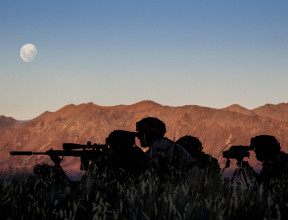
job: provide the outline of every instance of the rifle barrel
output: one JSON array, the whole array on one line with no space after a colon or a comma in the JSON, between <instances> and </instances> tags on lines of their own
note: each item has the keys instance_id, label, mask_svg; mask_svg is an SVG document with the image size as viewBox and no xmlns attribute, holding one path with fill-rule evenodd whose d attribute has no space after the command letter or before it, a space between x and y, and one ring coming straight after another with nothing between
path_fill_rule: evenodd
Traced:
<instances>
[{"instance_id":1,"label":"rifle barrel","mask_svg":"<svg viewBox=\"0 0 288 220\"><path fill-rule=\"evenodd\" d=\"M32 155L36 154L43 155L47 153L45 152L39 152L25 151L12 151L11 150L10 155Z\"/></svg>"},{"instance_id":2,"label":"rifle barrel","mask_svg":"<svg viewBox=\"0 0 288 220\"><path fill-rule=\"evenodd\" d=\"M32 151L12 151L11 150L10 155L32 155Z\"/></svg>"}]
</instances>

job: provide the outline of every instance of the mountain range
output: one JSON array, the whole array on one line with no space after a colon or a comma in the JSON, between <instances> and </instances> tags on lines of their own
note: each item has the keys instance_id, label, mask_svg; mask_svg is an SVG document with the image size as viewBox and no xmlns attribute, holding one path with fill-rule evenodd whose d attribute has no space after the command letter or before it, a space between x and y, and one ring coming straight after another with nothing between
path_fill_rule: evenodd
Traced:
<instances>
[{"instance_id":1,"label":"mountain range","mask_svg":"<svg viewBox=\"0 0 288 220\"><path fill-rule=\"evenodd\" d=\"M167 131L166 136L172 140L176 140L182 136L187 135L191 135L199 138L203 145L203 151L218 159L222 168L224 166L225 160L222 156L223 151L228 150L231 145L249 145L251 137L263 134L275 136L280 143L283 151L288 152L288 103L283 103L276 105L269 104L250 110L236 104L222 109L217 109L192 105L188 105L176 107L161 105L152 101L142 101L131 105L101 106L91 103L77 105L71 104L64 107L55 112L45 112L32 120L26 121L18 121L10 117L0 116L0 151L1 155L0 162L3 167L17 167L25 165L29 167L33 164L49 160L49 158L34 156L22 157L10 156L10 151L46 151L50 149L61 149L64 142L84 144L88 141L95 143L105 143L105 140L109 133L117 129L135 131L136 122L146 117L156 117L165 122ZM70 170L79 169L79 161L77 158L68 160L64 163L64 167L69 167ZM260 168L261 166L256 160L252 152L249 160L253 166Z\"/></svg>"}]
</instances>

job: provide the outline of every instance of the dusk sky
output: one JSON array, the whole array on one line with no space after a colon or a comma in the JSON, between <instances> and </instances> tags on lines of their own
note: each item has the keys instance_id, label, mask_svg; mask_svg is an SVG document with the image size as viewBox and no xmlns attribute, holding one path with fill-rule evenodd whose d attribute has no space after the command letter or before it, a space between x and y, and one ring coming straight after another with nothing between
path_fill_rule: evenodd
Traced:
<instances>
[{"instance_id":1,"label":"dusk sky","mask_svg":"<svg viewBox=\"0 0 288 220\"><path fill-rule=\"evenodd\" d=\"M276 104L288 101L288 1L270 0L161 0L95 0L91 1L55 0L44 1L36 0L0 0L0 115L10 116L19 119L31 119L46 111L55 111L68 104L78 104L92 102L99 105L110 106L122 104L131 104L144 100L152 100L163 105L179 106L186 105L197 105L218 108L223 108L235 103L250 109L269 103ZM38 53L32 62L24 62L20 56L20 48L29 42L37 47Z\"/></svg>"}]
</instances>

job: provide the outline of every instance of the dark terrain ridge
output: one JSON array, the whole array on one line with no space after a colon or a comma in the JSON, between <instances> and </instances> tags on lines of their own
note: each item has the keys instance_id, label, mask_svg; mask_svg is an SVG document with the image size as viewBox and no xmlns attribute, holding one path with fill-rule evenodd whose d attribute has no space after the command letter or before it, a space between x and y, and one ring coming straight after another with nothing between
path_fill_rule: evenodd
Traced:
<instances>
[{"instance_id":1,"label":"dark terrain ridge","mask_svg":"<svg viewBox=\"0 0 288 220\"><path fill-rule=\"evenodd\" d=\"M135 131L136 122L145 117L156 117L165 122L167 130L166 136L172 140L176 140L182 136L187 135L191 135L199 138L203 145L205 152L218 159L223 168L225 161L222 157L223 150L228 150L231 145L249 145L251 137L263 134L275 136L280 143L283 151L288 152L288 103L283 103L276 105L268 104L252 110L249 110L239 105L232 105L226 108L221 109L217 109L192 105L176 107L161 105L152 101L143 101L132 105L104 106L100 106L92 103L76 105L71 104L64 107L55 112L45 112L32 120L24 122L20 122L12 118L0 116L0 164L4 167L17 167L25 165L29 167L33 164L49 160L48 157L31 156L25 157L12 157L9 153L16 150L23 151L46 151L51 148L56 149L61 149L64 142L84 144L88 141L95 143L105 143L105 140L109 133L116 129ZM72 158L64 163L64 167L68 167L72 170L79 170L79 161ZM253 166L260 168L260 164L256 160L252 152L249 160Z\"/></svg>"}]
</instances>

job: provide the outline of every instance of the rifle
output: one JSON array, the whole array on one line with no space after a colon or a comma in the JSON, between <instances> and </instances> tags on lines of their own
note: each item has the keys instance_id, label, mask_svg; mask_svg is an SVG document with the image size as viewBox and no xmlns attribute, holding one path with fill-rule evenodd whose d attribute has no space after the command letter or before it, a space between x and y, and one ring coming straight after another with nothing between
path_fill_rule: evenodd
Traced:
<instances>
[{"instance_id":1,"label":"rifle","mask_svg":"<svg viewBox=\"0 0 288 220\"><path fill-rule=\"evenodd\" d=\"M51 149L45 152L20 151L12 151L11 150L10 155L14 156L27 155L25 156L34 155L48 155L54 163L55 167L62 176L66 176L65 177L69 182L69 178L68 178L60 165L60 164L63 159L63 157L67 156L80 157L81 161L80 170L85 170L87 171L90 161L95 162L100 157L102 153L107 151L109 149L108 145L104 144L95 144L91 145L91 141L86 143L88 144L84 145L72 143L63 143L63 150L55 150ZM83 150L78 150L81 149Z\"/></svg>"},{"instance_id":2,"label":"rifle","mask_svg":"<svg viewBox=\"0 0 288 220\"><path fill-rule=\"evenodd\" d=\"M81 163L80 170L87 170L90 162L96 161L103 152L107 151L108 147L108 145L104 144L95 144L91 145L91 142L87 142L87 145L84 145L72 143L63 143L63 150L55 150L51 149L45 152L20 151L11 151L10 154L14 156L19 155L46 155L50 156L51 160L54 162L55 166L60 166L61 161L62 161L64 156L68 156L79 157L81 158ZM82 150L74 150L77 149L81 149L82 147Z\"/></svg>"},{"instance_id":3,"label":"rifle","mask_svg":"<svg viewBox=\"0 0 288 220\"><path fill-rule=\"evenodd\" d=\"M62 176L65 175L67 177L60 164L63 159L63 157L67 156L80 157L81 159L81 163L80 170L87 170L90 162L101 162L101 156L109 149L108 145L113 149L114 153L135 145L135 138L139 134L136 132L132 132L121 130L114 130L106 139L106 144L95 144L91 145L91 141L84 145L73 143L63 143L63 150L55 150L51 149L45 152L20 151L11 151L10 154L14 156L19 155L48 155L54 163L57 170Z\"/></svg>"}]
</instances>

